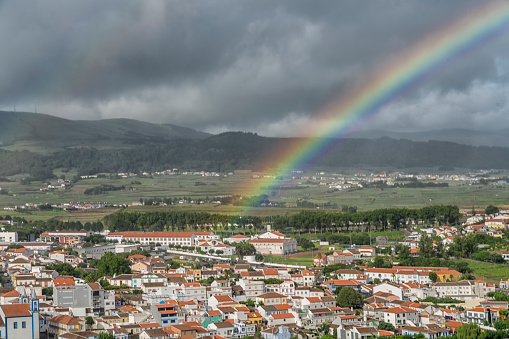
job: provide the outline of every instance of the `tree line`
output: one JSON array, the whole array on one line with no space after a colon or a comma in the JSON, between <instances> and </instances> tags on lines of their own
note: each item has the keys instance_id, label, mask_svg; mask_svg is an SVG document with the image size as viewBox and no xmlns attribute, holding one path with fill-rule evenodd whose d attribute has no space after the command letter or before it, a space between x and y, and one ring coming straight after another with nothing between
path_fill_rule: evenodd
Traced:
<instances>
[{"instance_id":1,"label":"tree line","mask_svg":"<svg viewBox=\"0 0 509 339\"><path fill-rule=\"evenodd\" d=\"M372 230L393 230L403 228L412 223L421 224L431 224L436 223L454 225L459 222L461 215L457 206L443 205L438 205L415 209L383 209L354 213L315 211L303 211L290 216L263 217L251 216L242 216L201 212L173 211L141 212L120 212L109 215L104 218L104 222L112 232L121 231L139 231L184 230L190 227L202 230L214 230L222 226L223 231L230 229L234 231L235 227L259 230L263 229L263 224L271 223L274 229L284 232L288 230L295 233L320 232L321 234L329 232L334 234L327 235L327 240L339 240L334 242L343 243L342 239L333 239L329 237L344 237L348 235L336 234L340 232L356 231L365 232ZM363 240L355 241L356 244L365 243L366 236L362 236Z\"/></svg>"}]
</instances>

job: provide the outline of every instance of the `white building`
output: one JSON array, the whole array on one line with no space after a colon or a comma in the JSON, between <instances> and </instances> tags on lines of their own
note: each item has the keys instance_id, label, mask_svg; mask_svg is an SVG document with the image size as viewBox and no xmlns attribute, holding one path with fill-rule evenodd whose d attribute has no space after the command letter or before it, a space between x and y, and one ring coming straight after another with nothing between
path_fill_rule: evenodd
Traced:
<instances>
[{"instance_id":1,"label":"white building","mask_svg":"<svg viewBox=\"0 0 509 339\"><path fill-rule=\"evenodd\" d=\"M241 286L244 291L244 292L246 299L250 299L254 301L255 301L256 297L260 295L264 294L265 289L265 285L264 281L260 280L246 280L242 279L237 282L237 285Z\"/></svg>"},{"instance_id":2,"label":"white building","mask_svg":"<svg viewBox=\"0 0 509 339\"><path fill-rule=\"evenodd\" d=\"M382 311L383 317L383 321L391 324L395 327L401 327L409 325L410 326L417 326L419 323L419 318L418 311L407 307L396 307L390 308Z\"/></svg>"},{"instance_id":3,"label":"white building","mask_svg":"<svg viewBox=\"0 0 509 339\"><path fill-rule=\"evenodd\" d=\"M247 241L254 246L257 252L263 255L286 255L291 254L297 252L297 242L293 239L254 239Z\"/></svg>"},{"instance_id":4,"label":"white building","mask_svg":"<svg viewBox=\"0 0 509 339\"><path fill-rule=\"evenodd\" d=\"M20 304L4 305L0 305L0 316L3 323L0 327L1 335L2 338L7 338L40 339L40 329L39 302L35 293L32 289L32 294L29 299L23 292L20 298Z\"/></svg>"},{"instance_id":5,"label":"white building","mask_svg":"<svg viewBox=\"0 0 509 339\"><path fill-rule=\"evenodd\" d=\"M12 243L18 242L18 233L16 232L0 232L0 242L3 243L9 243L14 244Z\"/></svg>"},{"instance_id":6,"label":"white building","mask_svg":"<svg viewBox=\"0 0 509 339\"><path fill-rule=\"evenodd\" d=\"M106 237L106 241L128 242L144 244L154 244L169 245L192 246L196 245L198 242L203 240L208 242L212 247L222 242L218 236L211 232L147 232L129 231L127 232L117 232L109 233Z\"/></svg>"}]
</instances>

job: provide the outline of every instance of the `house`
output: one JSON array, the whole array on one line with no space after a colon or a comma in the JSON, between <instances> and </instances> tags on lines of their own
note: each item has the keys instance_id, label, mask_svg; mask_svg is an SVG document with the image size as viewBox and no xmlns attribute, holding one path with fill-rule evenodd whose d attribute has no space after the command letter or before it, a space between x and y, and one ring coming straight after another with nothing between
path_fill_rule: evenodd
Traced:
<instances>
[{"instance_id":1,"label":"house","mask_svg":"<svg viewBox=\"0 0 509 339\"><path fill-rule=\"evenodd\" d=\"M374 286L373 289L373 294L375 294L378 292L383 292L392 294L396 296L401 300L402 300L404 295L402 287L398 285L391 283L386 282Z\"/></svg>"},{"instance_id":2,"label":"house","mask_svg":"<svg viewBox=\"0 0 509 339\"><path fill-rule=\"evenodd\" d=\"M246 300L250 299L254 301L256 297L263 294L265 289L265 285L264 281L258 280L242 279L237 282L237 285L241 286L244 292L244 293ZM250 272L253 273L255 272Z\"/></svg>"},{"instance_id":3,"label":"house","mask_svg":"<svg viewBox=\"0 0 509 339\"><path fill-rule=\"evenodd\" d=\"M419 318L418 311L407 307L393 307L382 311L383 317L383 321L391 324L395 327L401 327L409 325L414 326L419 324Z\"/></svg>"},{"instance_id":4,"label":"house","mask_svg":"<svg viewBox=\"0 0 509 339\"><path fill-rule=\"evenodd\" d=\"M305 324L306 328L317 328L321 326L322 324L326 323L330 323L334 320L336 316L333 311L332 311L328 308L319 308L315 309L310 309L308 313L308 322ZM356 319L358 318L354 316L352 316Z\"/></svg>"},{"instance_id":5,"label":"house","mask_svg":"<svg viewBox=\"0 0 509 339\"><path fill-rule=\"evenodd\" d=\"M150 309L155 321L161 324L162 327L166 326L173 325L178 323L178 316L175 304L165 303L164 301L160 303L152 305Z\"/></svg>"},{"instance_id":6,"label":"house","mask_svg":"<svg viewBox=\"0 0 509 339\"><path fill-rule=\"evenodd\" d=\"M210 297L208 300L208 305L214 309L217 308L218 305L226 303L231 303L234 301L233 300L230 296L224 295L217 295Z\"/></svg>"},{"instance_id":7,"label":"house","mask_svg":"<svg viewBox=\"0 0 509 339\"><path fill-rule=\"evenodd\" d=\"M498 308L482 307L474 307L476 308L469 309L465 311L465 315L468 323L472 323L483 324L486 320L490 325L497 320Z\"/></svg>"},{"instance_id":8,"label":"house","mask_svg":"<svg viewBox=\"0 0 509 339\"><path fill-rule=\"evenodd\" d=\"M338 328L338 339L367 339L375 337L391 336L395 334L389 331L378 330L374 327L366 326L350 325L346 325L346 326Z\"/></svg>"},{"instance_id":9,"label":"house","mask_svg":"<svg viewBox=\"0 0 509 339\"><path fill-rule=\"evenodd\" d=\"M132 287L132 280L133 274L122 274L115 277L106 279L112 286L121 286L126 285L124 286Z\"/></svg>"},{"instance_id":10,"label":"house","mask_svg":"<svg viewBox=\"0 0 509 339\"><path fill-rule=\"evenodd\" d=\"M294 324L298 321L297 320L296 316L292 313L284 313L280 314L274 314L269 316L268 319L268 326L271 327L282 325L289 325Z\"/></svg>"},{"instance_id":11,"label":"house","mask_svg":"<svg viewBox=\"0 0 509 339\"><path fill-rule=\"evenodd\" d=\"M163 283L167 286L167 279L164 275L151 273L147 273L149 274L145 274L133 275L132 278L132 285L131 285L133 289L140 289L144 283Z\"/></svg>"},{"instance_id":12,"label":"house","mask_svg":"<svg viewBox=\"0 0 509 339\"><path fill-rule=\"evenodd\" d=\"M363 285L361 283L355 280L341 280L331 279L326 282L327 289L331 292L333 292L339 287L350 287L356 290L356 291L360 291L360 287Z\"/></svg>"},{"instance_id":13,"label":"house","mask_svg":"<svg viewBox=\"0 0 509 339\"><path fill-rule=\"evenodd\" d=\"M270 292L257 296L255 301L258 305L261 301L264 305L266 305L287 304L287 297L284 295L278 293Z\"/></svg>"},{"instance_id":14,"label":"house","mask_svg":"<svg viewBox=\"0 0 509 339\"><path fill-rule=\"evenodd\" d=\"M283 325L281 326L268 328L260 332L263 339L290 339L291 335L290 334L289 327Z\"/></svg>"},{"instance_id":15,"label":"house","mask_svg":"<svg viewBox=\"0 0 509 339\"><path fill-rule=\"evenodd\" d=\"M139 336L140 339L167 339L167 334L164 330L160 328L155 328L157 329L147 329L142 332L141 333Z\"/></svg>"},{"instance_id":16,"label":"house","mask_svg":"<svg viewBox=\"0 0 509 339\"><path fill-rule=\"evenodd\" d=\"M316 267L322 266L326 266L327 264L327 256L324 254L319 254L314 257L314 266L318 266Z\"/></svg>"},{"instance_id":17,"label":"house","mask_svg":"<svg viewBox=\"0 0 509 339\"><path fill-rule=\"evenodd\" d=\"M335 271L334 270L333 274L337 275L339 279L346 280L356 279L358 276L363 274L363 272L353 269L339 269Z\"/></svg>"},{"instance_id":18,"label":"house","mask_svg":"<svg viewBox=\"0 0 509 339\"><path fill-rule=\"evenodd\" d=\"M507 261L509 260L509 251L494 251L494 253L501 255L504 260Z\"/></svg>"},{"instance_id":19,"label":"house","mask_svg":"<svg viewBox=\"0 0 509 339\"><path fill-rule=\"evenodd\" d=\"M452 281L452 282L457 281L458 281L461 279L462 275L461 273L455 270L446 270L442 271L439 271L435 272L441 282Z\"/></svg>"},{"instance_id":20,"label":"house","mask_svg":"<svg viewBox=\"0 0 509 339\"><path fill-rule=\"evenodd\" d=\"M232 337L234 328L232 323L228 322L222 322L218 323L212 323L207 326L207 329L210 331L212 336L217 335L228 338Z\"/></svg>"},{"instance_id":21,"label":"house","mask_svg":"<svg viewBox=\"0 0 509 339\"><path fill-rule=\"evenodd\" d=\"M435 290L437 294L437 297L442 298L449 297L462 300L467 300L475 298L485 298L488 292L495 292L495 286L487 283L481 280L474 281L472 280L461 280L463 281L451 282L442 282L433 284L431 288Z\"/></svg>"},{"instance_id":22,"label":"house","mask_svg":"<svg viewBox=\"0 0 509 339\"><path fill-rule=\"evenodd\" d=\"M202 323L201 324L202 327L207 328L209 324L214 323L218 323L223 321L222 314L219 310L212 310L208 311L204 311L204 319Z\"/></svg>"},{"instance_id":23,"label":"house","mask_svg":"<svg viewBox=\"0 0 509 339\"><path fill-rule=\"evenodd\" d=\"M233 337L239 339L243 338L247 336L254 336L256 332L256 325L244 322L236 322L234 323L233 324L234 328Z\"/></svg>"},{"instance_id":24,"label":"house","mask_svg":"<svg viewBox=\"0 0 509 339\"><path fill-rule=\"evenodd\" d=\"M82 322L79 318L61 314L48 319L49 330L49 334L58 335L71 332L76 332L83 331L85 326L84 325L84 321Z\"/></svg>"},{"instance_id":25,"label":"house","mask_svg":"<svg viewBox=\"0 0 509 339\"><path fill-rule=\"evenodd\" d=\"M178 338L189 338L193 339L196 338L197 330L193 327L187 324L180 324L178 325L171 325L169 329L174 332L178 334Z\"/></svg>"},{"instance_id":26,"label":"house","mask_svg":"<svg viewBox=\"0 0 509 339\"><path fill-rule=\"evenodd\" d=\"M249 312L246 314L247 318L247 319L246 323L255 325L256 329L260 329L262 325L263 320L262 315L258 312Z\"/></svg>"},{"instance_id":27,"label":"house","mask_svg":"<svg viewBox=\"0 0 509 339\"><path fill-rule=\"evenodd\" d=\"M353 263L354 259L354 256L350 253L339 251L334 251L333 253L327 256L327 264L329 265L342 264L348 264L346 265Z\"/></svg>"},{"instance_id":28,"label":"house","mask_svg":"<svg viewBox=\"0 0 509 339\"><path fill-rule=\"evenodd\" d=\"M415 337L419 335L425 336L423 337L427 339L432 339L441 337L445 337L449 336L449 330L444 328L438 327L433 327L429 328L424 326L406 326L401 329L401 335L409 335Z\"/></svg>"}]
</instances>

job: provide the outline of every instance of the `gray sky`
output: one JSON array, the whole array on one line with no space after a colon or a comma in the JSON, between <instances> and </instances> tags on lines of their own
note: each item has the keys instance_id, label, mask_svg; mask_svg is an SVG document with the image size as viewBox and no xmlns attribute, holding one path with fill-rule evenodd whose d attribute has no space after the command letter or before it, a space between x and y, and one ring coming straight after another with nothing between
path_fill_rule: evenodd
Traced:
<instances>
[{"instance_id":1,"label":"gray sky","mask_svg":"<svg viewBox=\"0 0 509 339\"><path fill-rule=\"evenodd\" d=\"M470 8L483 4L477 0L354 0L350 1L204 0L169 0L5 1L0 0L0 110L34 111L35 103L39 112L71 119L131 118L152 122L176 124L214 133L230 130L250 131L269 136L301 135L320 109L385 60L397 56L400 51L446 25ZM361 127L401 131L414 131L447 128L492 129L509 128L509 39L503 35L452 62L416 89L383 109L369 124Z\"/></svg>"}]
</instances>

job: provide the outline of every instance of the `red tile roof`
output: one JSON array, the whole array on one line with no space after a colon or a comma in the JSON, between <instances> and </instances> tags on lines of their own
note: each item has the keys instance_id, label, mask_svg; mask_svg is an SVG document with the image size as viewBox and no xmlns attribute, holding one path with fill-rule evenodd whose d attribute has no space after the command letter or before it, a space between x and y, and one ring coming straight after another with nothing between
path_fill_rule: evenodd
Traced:
<instances>
[{"instance_id":1,"label":"red tile roof","mask_svg":"<svg viewBox=\"0 0 509 339\"><path fill-rule=\"evenodd\" d=\"M31 314L29 310L29 304L15 304L11 305L2 305L0 306L6 318L7 317L16 317L31 316Z\"/></svg>"},{"instance_id":2,"label":"red tile roof","mask_svg":"<svg viewBox=\"0 0 509 339\"><path fill-rule=\"evenodd\" d=\"M76 325L80 323L80 319L66 315L58 315L54 317L49 319L48 321L54 322L67 325Z\"/></svg>"}]
</instances>

